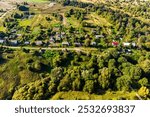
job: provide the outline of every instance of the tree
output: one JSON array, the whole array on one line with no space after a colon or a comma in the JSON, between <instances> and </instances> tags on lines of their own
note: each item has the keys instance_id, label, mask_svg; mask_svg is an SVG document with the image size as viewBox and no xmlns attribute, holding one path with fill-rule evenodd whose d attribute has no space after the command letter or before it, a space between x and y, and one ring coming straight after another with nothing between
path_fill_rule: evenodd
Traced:
<instances>
[{"instance_id":1,"label":"tree","mask_svg":"<svg viewBox=\"0 0 150 117\"><path fill-rule=\"evenodd\" d=\"M63 77L63 69L60 67L55 67L57 68L52 69L51 74L51 81L55 83L59 83L59 82Z\"/></svg>"},{"instance_id":2,"label":"tree","mask_svg":"<svg viewBox=\"0 0 150 117\"><path fill-rule=\"evenodd\" d=\"M138 94L142 97L146 98L149 94L149 89L146 87L142 86L138 91Z\"/></svg>"},{"instance_id":3,"label":"tree","mask_svg":"<svg viewBox=\"0 0 150 117\"><path fill-rule=\"evenodd\" d=\"M57 87L58 91L69 91L71 88L71 80L69 76L67 74L60 82L58 88Z\"/></svg>"},{"instance_id":4,"label":"tree","mask_svg":"<svg viewBox=\"0 0 150 117\"><path fill-rule=\"evenodd\" d=\"M84 80L87 81L85 80L89 80L93 79L93 69L89 69L91 70L83 70L81 75Z\"/></svg>"},{"instance_id":5,"label":"tree","mask_svg":"<svg viewBox=\"0 0 150 117\"><path fill-rule=\"evenodd\" d=\"M82 86L81 81L81 79L79 78L77 78L73 81L72 86L73 91L80 91L81 89L81 84Z\"/></svg>"},{"instance_id":6,"label":"tree","mask_svg":"<svg viewBox=\"0 0 150 117\"><path fill-rule=\"evenodd\" d=\"M147 86L148 84L148 79L147 78L143 78L139 80L138 83L142 86Z\"/></svg>"},{"instance_id":7,"label":"tree","mask_svg":"<svg viewBox=\"0 0 150 117\"><path fill-rule=\"evenodd\" d=\"M123 67L123 71L122 69L124 75L128 75L131 79L135 80L139 80L142 75L142 69L138 66L128 66L124 68Z\"/></svg>"},{"instance_id":8,"label":"tree","mask_svg":"<svg viewBox=\"0 0 150 117\"><path fill-rule=\"evenodd\" d=\"M101 69L105 66L104 63L104 59L100 57L98 57L97 60L98 65L99 69Z\"/></svg>"},{"instance_id":9,"label":"tree","mask_svg":"<svg viewBox=\"0 0 150 117\"><path fill-rule=\"evenodd\" d=\"M140 63L140 67L142 68L146 75L147 73L147 75L150 74L150 60L147 59L145 60L144 61Z\"/></svg>"},{"instance_id":10,"label":"tree","mask_svg":"<svg viewBox=\"0 0 150 117\"><path fill-rule=\"evenodd\" d=\"M41 63L38 61L37 60L34 64L34 68L36 71L40 71L42 68Z\"/></svg>"},{"instance_id":11,"label":"tree","mask_svg":"<svg viewBox=\"0 0 150 117\"><path fill-rule=\"evenodd\" d=\"M130 87L131 83L132 82L130 77L128 75L124 75L122 76L118 78L117 77L116 85L117 89L123 91L128 91Z\"/></svg>"},{"instance_id":12,"label":"tree","mask_svg":"<svg viewBox=\"0 0 150 117\"><path fill-rule=\"evenodd\" d=\"M84 87L83 88L84 93L85 92L92 93L94 92L94 81L92 80L87 80L85 83Z\"/></svg>"},{"instance_id":13,"label":"tree","mask_svg":"<svg viewBox=\"0 0 150 117\"><path fill-rule=\"evenodd\" d=\"M109 87L110 83L110 79L111 75L108 68L104 67L100 72L100 75L98 79L100 86L104 89L110 88Z\"/></svg>"}]
</instances>

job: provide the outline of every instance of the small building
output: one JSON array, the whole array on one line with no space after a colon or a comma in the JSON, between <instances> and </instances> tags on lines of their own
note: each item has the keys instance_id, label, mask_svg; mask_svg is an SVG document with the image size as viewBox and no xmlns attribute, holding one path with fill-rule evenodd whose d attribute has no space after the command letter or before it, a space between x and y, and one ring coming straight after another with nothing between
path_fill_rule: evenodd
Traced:
<instances>
[{"instance_id":1,"label":"small building","mask_svg":"<svg viewBox=\"0 0 150 117\"><path fill-rule=\"evenodd\" d=\"M61 35L59 34L56 35L56 40L59 41L61 40Z\"/></svg>"},{"instance_id":2,"label":"small building","mask_svg":"<svg viewBox=\"0 0 150 117\"><path fill-rule=\"evenodd\" d=\"M16 33L18 31L16 29L12 29L11 32L12 33Z\"/></svg>"},{"instance_id":3,"label":"small building","mask_svg":"<svg viewBox=\"0 0 150 117\"><path fill-rule=\"evenodd\" d=\"M15 34L13 34L9 36L10 39L14 39L18 36Z\"/></svg>"},{"instance_id":4,"label":"small building","mask_svg":"<svg viewBox=\"0 0 150 117\"><path fill-rule=\"evenodd\" d=\"M22 36L22 34L17 34L17 38L18 37Z\"/></svg>"},{"instance_id":5,"label":"small building","mask_svg":"<svg viewBox=\"0 0 150 117\"><path fill-rule=\"evenodd\" d=\"M130 44L134 47L136 47L136 43L134 42Z\"/></svg>"},{"instance_id":6,"label":"small building","mask_svg":"<svg viewBox=\"0 0 150 117\"><path fill-rule=\"evenodd\" d=\"M24 44L26 45L30 45L30 42L29 41L25 41Z\"/></svg>"},{"instance_id":7,"label":"small building","mask_svg":"<svg viewBox=\"0 0 150 117\"><path fill-rule=\"evenodd\" d=\"M61 32L61 34L63 37L66 33L65 32Z\"/></svg>"},{"instance_id":8,"label":"small building","mask_svg":"<svg viewBox=\"0 0 150 117\"><path fill-rule=\"evenodd\" d=\"M123 46L128 47L132 44L128 42L123 42Z\"/></svg>"},{"instance_id":9,"label":"small building","mask_svg":"<svg viewBox=\"0 0 150 117\"><path fill-rule=\"evenodd\" d=\"M70 45L69 42L62 42L62 45L65 46L69 46Z\"/></svg>"},{"instance_id":10,"label":"small building","mask_svg":"<svg viewBox=\"0 0 150 117\"><path fill-rule=\"evenodd\" d=\"M40 46L44 43L41 41L37 41L36 40L35 45Z\"/></svg>"},{"instance_id":11,"label":"small building","mask_svg":"<svg viewBox=\"0 0 150 117\"><path fill-rule=\"evenodd\" d=\"M15 46L19 45L18 44L18 40L10 40L10 45Z\"/></svg>"},{"instance_id":12,"label":"small building","mask_svg":"<svg viewBox=\"0 0 150 117\"><path fill-rule=\"evenodd\" d=\"M96 39L103 38L105 37L102 35L95 35L95 37Z\"/></svg>"},{"instance_id":13,"label":"small building","mask_svg":"<svg viewBox=\"0 0 150 117\"><path fill-rule=\"evenodd\" d=\"M95 42L91 42L92 47L93 46L96 46L98 44Z\"/></svg>"},{"instance_id":14,"label":"small building","mask_svg":"<svg viewBox=\"0 0 150 117\"><path fill-rule=\"evenodd\" d=\"M74 46L79 47L81 46L81 43L77 42L74 42Z\"/></svg>"},{"instance_id":15,"label":"small building","mask_svg":"<svg viewBox=\"0 0 150 117\"><path fill-rule=\"evenodd\" d=\"M114 41L113 43L112 41L112 46L118 46L119 44L119 42Z\"/></svg>"},{"instance_id":16,"label":"small building","mask_svg":"<svg viewBox=\"0 0 150 117\"><path fill-rule=\"evenodd\" d=\"M49 41L49 43L55 43L55 40L52 36Z\"/></svg>"},{"instance_id":17,"label":"small building","mask_svg":"<svg viewBox=\"0 0 150 117\"><path fill-rule=\"evenodd\" d=\"M131 54L132 53L131 49L126 49L125 52L127 54Z\"/></svg>"},{"instance_id":18,"label":"small building","mask_svg":"<svg viewBox=\"0 0 150 117\"><path fill-rule=\"evenodd\" d=\"M4 40L0 40L0 44L3 44L7 42Z\"/></svg>"}]
</instances>

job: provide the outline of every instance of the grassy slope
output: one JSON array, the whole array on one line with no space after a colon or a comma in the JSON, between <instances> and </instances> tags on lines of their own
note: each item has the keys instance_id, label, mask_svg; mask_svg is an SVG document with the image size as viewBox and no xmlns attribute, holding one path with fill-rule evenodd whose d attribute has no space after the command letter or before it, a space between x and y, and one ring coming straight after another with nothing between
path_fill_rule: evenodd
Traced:
<instances>
[{"instance_id":1,"label":"grassy slope","mask_svg":"<svg viewBox=\"0 0 150 117\"><path fill-rule=\"evenodd\" d=\"M40 74L34 73L32 72L27 69L27 67L26 60L32 57L34 61L38 59L31 56L33 55L29 54L22 53L18 51L17 53L17 50L14 54L10 54L6 53L8 54L5 53L5 56L3 53L3 59L4 57L6 62L5 62L2 64L0 64L0 74L1 72L0 77L0 98L1 100L3 96L8 95L8 93L11 93L14 88L18 85L22 85L36 80L40 78L39 75ZM26 68L22 70L21 70L20 67ZM9 55L9 60L8 58Z\"/></svg>"},{"instance_id":2,"label":"grassy slope","mask_svg":"<svg viewBox=\"0 0 150 117\"><path fill-rule=\"evenodd\" d=\"M54 100L64 99L67 100L117 100L123 98L129 99L131 100L135 98L136 98L136 93L134 92L129 92L131 93L127 92L120 91L114 92L106 92L105 94L101 95L90 94L85 92L71 91L69 92L59 92L52 97L51 99Z\"/></svg>"},{"instance_id":3,"label":"grassy slope","mask_svg":"<svg viewBox=\"0 0 150 117\"><path fill-rule=\"evenodd\" d=\"M100 26L111 26L111 25L106 19L101 17L95 13L92 13L88 15L87 18L88 19L87 22L90 23Z\"/></svg>"}]
</instances>

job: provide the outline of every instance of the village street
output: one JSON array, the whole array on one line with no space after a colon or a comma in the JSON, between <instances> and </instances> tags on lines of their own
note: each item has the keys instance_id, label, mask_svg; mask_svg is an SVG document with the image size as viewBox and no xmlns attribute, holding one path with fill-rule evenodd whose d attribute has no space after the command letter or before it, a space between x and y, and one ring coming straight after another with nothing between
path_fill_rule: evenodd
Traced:
<instances>
[{"instance_id":1,"label":"village street","mask_svg":"<svg viewBox=\"0 0 150 117\"><path fill-rule=\"evenodd\" d=\"M88 51L86 51L86 48L81 47L67 48L62 48L64 47L60 48L56 48L46 47L48 48L44 47L31 47L23 46L25 47L17 46L0 46L2 47L12 49L17 49L15 50L19 49L23 49L21 48L32 50L56 50L60 51L63 50L61 51L65 50L74 51L87 53L89 50L91 51L95 51L98 49L94 48L88 48Z\"/></svg>"}]
</instances>

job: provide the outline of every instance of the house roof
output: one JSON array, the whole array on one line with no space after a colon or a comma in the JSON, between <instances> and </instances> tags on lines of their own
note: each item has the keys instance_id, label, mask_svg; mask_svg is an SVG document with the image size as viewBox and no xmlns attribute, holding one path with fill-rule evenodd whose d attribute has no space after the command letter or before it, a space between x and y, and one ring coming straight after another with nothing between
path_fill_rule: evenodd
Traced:
<instances>
[{"instance_id":1,"label":"house roof","mask_svg":"<svg viewBox=\"0 0 150 117\"><path fill-rule=\"evenodd\" d=\"M6 41L4 40L0 40L0 43L4 43Z\"/></svg>"},{"instance_id":2,"label":"house roof","mask_svg":"<svg viewBox=\"0 0 150 117\"><path fill-rule=\"evenodd\" d=\"M112 45L117 46L118 46L119 42L112 42Z\"/></svg>"},{"instance_id":3,"label":"house roof","mask_svg":"<svg viewBox=\"0 0 150 117\"><path fill-rule=\"evenodd\" d=\"M16 40L10 40L11 43L18 43L18 41Z\"/></svg>"},{"instance_id":4,"label":"house roof","mask_svg":"<svg viewBox=\"0 0 150 117\"><path fill-rule=\"evenodd\" d=\"M42 45L44 43L41 41L36 41L36 43L35 41L36 45Z\"/></svg>"},{"instance_id":5,"label":"house roof","mask_svg":"<svg viewBox=\"0 0 150 117\"><path fill-rule=\"evenodd\" d=\"M124 42L123 44L124 46L128 46L132 43L126 42Z\"/></svg>"},{"instance_id":6,"label":"house roof","mask_svg":"<svg viewBox=\"0 0 150 117\"><path fill-rule=\"evenodd\" d=\"M69 42L62 42L63 45L69 45Z\"/></svg>"}]
</instances>

